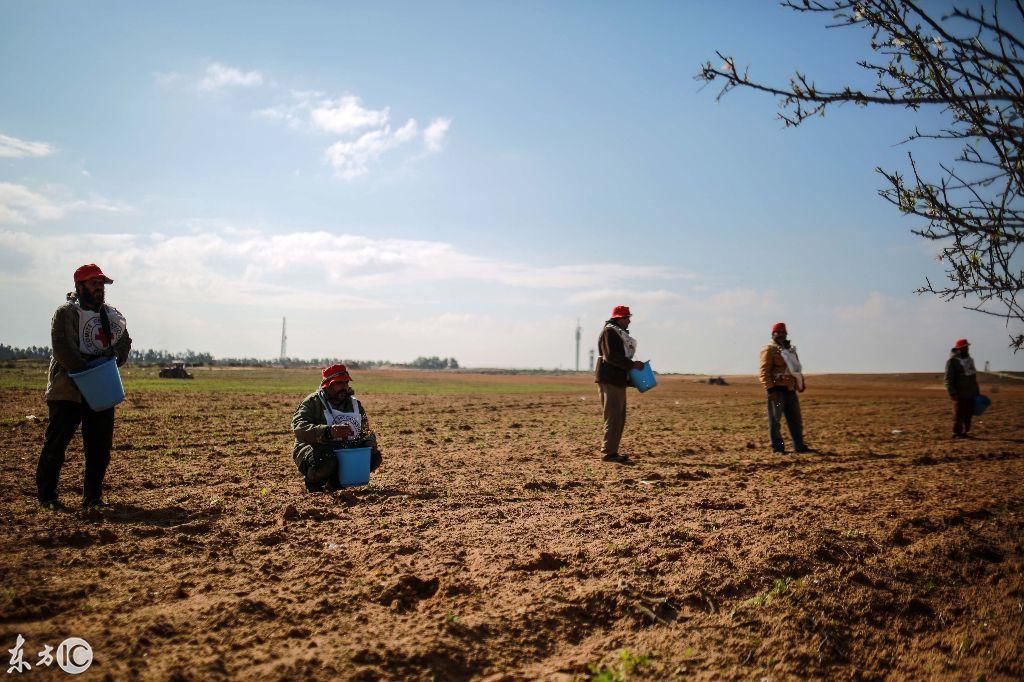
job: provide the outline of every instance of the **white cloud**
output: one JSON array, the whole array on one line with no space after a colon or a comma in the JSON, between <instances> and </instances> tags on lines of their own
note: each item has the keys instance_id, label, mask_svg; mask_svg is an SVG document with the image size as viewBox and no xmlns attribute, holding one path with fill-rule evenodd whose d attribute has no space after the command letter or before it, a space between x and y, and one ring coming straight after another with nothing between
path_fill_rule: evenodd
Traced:
<instances>
[{"instance_id":1,"label":"white cloud","mask_svg":"<svg viewBox=\"0 0 1024 682\"><path fill-rule=\"evenodd\" d=\"M22 140L8 135L0 134L0 158L46 157L55 153L56 149L52 144L44 142Z\"/></svg>"},{"instance_id":2,"label":"white cloud","mask_svg":"<svg viewBox=\"0 0 1024 682\"><path fill-rule=\"evenodd\" d=\"M632 304L637 302L652 303L658 303L673 302L683 300L683 296L677 292L662 289L650 290L640 290L624 288L616 289L597 289L580 292L572 295L566 300L570 303L591 303L613 301L628 301Z\"/></svg>"},{"instance_id":3,"label":"white cloud","mask_svg":"<svg viewBox=\"0 0 1024 682\"><path fill-rule=\"evenodd\" d=\"M198 81L197 86L199 90L208 92L221 90L230 87L255 87L264 84L264 76L258 71L244 71L218 62L214 62L208 65L203 75Z\"/></svg>"},{"instance_id":4,"label":"white cloud","mask_svg":"<svg viewBox=\"0 0 1024 682\"><path fill-rule=\"evenodd\" d=\"M424 131L423 135L425 147L431 152L438 152L443 148L447 134L452 122L450 118L436 118L430 122Z\"/></svg>"},{"instance_id":5,"label":"white cloud","mask_svg":"<svg viewBox=\"0 0 1024 682\"><path fill-rule=\"evenodd\" d=\"M324 100L310 110L310 120L315 127L325 132L343 135L355 132L367 128L381 128L387 124L389 117L389 109L374 110L363 107L361 98L351 95L346 95L336 100Z\"/></svg>"},{"instance_id":6,"label":"white cloud","mask_svg":"<svg viewBox=\"0 0 1024 682\"><path fill-rule=\"evenodd\" d=\"M398 130L393 132L389 126L368 132L351 141L339 140L325 150L325 157L341 179L349 180L369 173L370 164L376 161L386 152L406 143L417 135L418 127L415 119L411 119Z\"/></svg>"},{"instance_id":7,"label":"white cloud","mask_svg":"<svg viewBox=\"0 0 1024 682\"><path fill-rule=\"evenodd\" d=\"M874 290L862 303L836 306L835 315L841 320L855 322L870 320L876 321L883 317L893 308L899 306L899 302L895 299L887 297Z\"/></svg>"},{"instance_id":8,"label":"white cloud","mask_svg":"<svg viewBox=\"0 0 1024 682\"><path fill-rule=\"evenodd\" d=\"M390 124L390 108L372 109L365 106L360 97L350 94L332 99L317 91L293 91L289 102L258 110L255 116L282 123L291 129L340 136L324 150L324 159L333 168L340 179L349 180L368 174L373 166L386 153L420 140L428 154L442 151L451 125L451 118L435 118L423 129L415 118L410 118L396 130Z\"/></svg>"},{"instance_id":9,"label":"white cloud","mask_svg":"<svg viewBox=\"0 0 1024 682\"><path fill-rule=\"evenodd\" d=\"M338 235L325 232L301 232L273 235L237 229L172 236L159 233L144 235L71 234L44 236L0 230L0 246L15 253L29 271L26 282L47 282L48 274L69 267L68 254L89 254L88 259L110 265L120 276L150 290L173 289L176 293L206 303L273 305L298 308L350 308L369 309L390 307L388 295L404 302L417 296L425 284L465 281L524 289L569 291L624 280L673 278L677 275L666 268L602 263L544 267L477 256L442 242L369 238L355 235Z\"/></svg>"},{"instance_id":10,"label":"white cloud","mask_svg":"<svg viewBox=\"0 0 1024 682\"><path fill-rule=\"evenodd\" d=\"M124 213L132 210L130 206L92 194L88 199L64 200L35 191L19 184L0 182L0 224L29 224L40 222L58 220L72 212L87 211L95 211L113 213Z\"/></svg>"},{"instance_id":11,"label":"white cloud","mask_svg":"<svg viewBox=\"0 0 1024 682\"><path fill-rule=\"evenodd\" d=\"M953 339L969 337L979 362L990 358L998 369L1021 364L1006 349L1006 333L999 322L932 298L867 292L848 303L810 300L792 301L785 293L753 288L696 292L690 276L670 268L614 263L543 264L482 256L455 245L438 241L387 239L317 231L275 234L203 220L184 233L113 234L84 233L39 234L27 228L0 229L0 289L20 292L6 303L20 318L43 297L58 304L73 270L83 262L97 262L117 281L111 301L128 314L140 347L194 348L225 356L273 356L280 337L280 315L288 315L290 352L301 357L327 356L409 360L418 355L456 356L464 366L572 366L575 348L572 332L578 316L584 328L583 362L613 304L632 304L641 360L651 359L658 371L756 372L759 349L768 341L771 323L786 320L808 371L940 371ZM39 201L21 191L16 195L45 209L57 202ZM1 186L10 200L10 184Z\"/></svg>"}]
</instances>

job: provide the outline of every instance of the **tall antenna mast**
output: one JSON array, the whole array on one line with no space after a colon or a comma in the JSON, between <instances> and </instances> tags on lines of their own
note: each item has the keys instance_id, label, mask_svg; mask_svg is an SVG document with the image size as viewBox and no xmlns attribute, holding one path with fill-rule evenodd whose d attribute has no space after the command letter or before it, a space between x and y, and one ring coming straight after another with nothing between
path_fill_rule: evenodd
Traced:
<instances>
[{"instance_id":1,"label":"tall antenna mast","mask_svg":"<svg viewBox=\"0 0 1024 682\"><path fill-rule=\"evenodd\" d=\"M581 330L579 318L577 320L577 325L575 331L575 372L580 372L580 348Z\"/></svg>"},{"instance_id":2,"label":"tall antenna mast","mask_svg":"<svg viewBox=\"0 0 1024 682\"><path fill-rule=\"evenodd\" d=\"M280 347L280 362L283 363L285 362L287 356L286 345L287 340L286 331L286 319L284 316L282 319L281 346Z\"/></svg>"}]
</instances>

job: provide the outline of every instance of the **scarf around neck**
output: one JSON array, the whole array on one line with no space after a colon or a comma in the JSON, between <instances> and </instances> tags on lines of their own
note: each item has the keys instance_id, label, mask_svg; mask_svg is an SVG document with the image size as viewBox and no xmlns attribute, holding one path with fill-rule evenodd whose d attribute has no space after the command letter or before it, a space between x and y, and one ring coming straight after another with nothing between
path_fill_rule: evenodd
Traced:
<instances>
[{"instance_id":1,"label":"scarf around neck","mask_svg":"<svg viewBox=\"0 0 1024 682\"><path fill-rule=\"evenodd\" d=\"M626 357L632 359L636 351L637 346L637 342L633 337L629 335L627 331L613 322L610 321L606 323L605 327L614 331L619 335L622 340Z\"/></svg>"}]
</instances>

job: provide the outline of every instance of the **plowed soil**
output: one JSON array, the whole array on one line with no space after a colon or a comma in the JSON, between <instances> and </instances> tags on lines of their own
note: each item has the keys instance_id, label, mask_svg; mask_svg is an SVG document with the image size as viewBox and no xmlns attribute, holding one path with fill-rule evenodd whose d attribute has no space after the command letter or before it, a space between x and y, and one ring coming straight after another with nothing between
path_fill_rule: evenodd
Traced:
<instances>
[{"instance_id":1,"label":"plowed soil","mask_svg":"<svg viewBox=\"0 0 1024 682\"><path fill-rule=\"evenodd\" d=\"M26 660L35 664L38 650L75 635L90 642L96 659L85 677L119 679L666 679L676 677L703 679L1023 679L1024 667L1024 382L986 378L982 387L995 403L975 424L975 440L950 440L950 405L938 375L812 377L802 399L808 440L818 453L777 455L768 450L763 393L752 378L736 377L725 387L702 384L694 377L667 377L649 394L631 393L624 449L636 459L630 467L598 461L600 409L595 386L587 376L544 377L416 374L420 383L404 392L375 391L369 380L360 395L381 441L386 461L366 488L307 494L291 458L290 415L304 393L273 390L274 382L317 384L314 370L264 370L260 391L204 389L202 376L186 388L137 388L120 408L107 490L113 509L95 516L77 510L83 467L80 440L72 441L60 491L71 512L43 512L35 504L34 472L47 415L37 386L0 388L3 494L0 504L0 637L6 650L23 634ZM28 679L65 676L59 669L35 666ZM454 388L432 395L431 382Z\"/></svg>"}]
</instances>

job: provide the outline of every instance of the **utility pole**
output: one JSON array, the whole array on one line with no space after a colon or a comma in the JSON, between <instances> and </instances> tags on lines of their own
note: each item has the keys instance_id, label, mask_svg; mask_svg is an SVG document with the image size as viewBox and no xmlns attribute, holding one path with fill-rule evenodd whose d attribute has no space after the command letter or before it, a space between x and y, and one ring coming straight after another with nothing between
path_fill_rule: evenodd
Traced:
<instances>
[{"instance_id":1,"label":"utility pole","mask_svg":"<svg viewBox=\"0 0 1024 682\"><path fill-rule=\"evenodd\" d=\"M286 343L287 339L286 332L286 319L284 316L282 319L281 346L280 347L280 361L282 365L285 363L287 355Z\"/></svg>"},{"instance_id":2,"label":"utility pole","mask_svg":"<svg viewBox=\"0 0 1024 682\"><path fill-rule=\"evenodd\" d=\"M594 371L595 351L594 349L590 349L589 354L589 367L590 371Z\"/></svg>"},{"instance_id":3,"label":"utility pole","mask_svg":"<svg viewBox=\"0 0 1024 682\"><path fill-rule=\"evenodd\" d=\"M575 331L575 344L576 342L575 351L575 371L578 372L580 371L580 350L581 328L579 318L577 320L577 325Z\"/></svg>"}]
</instances>

